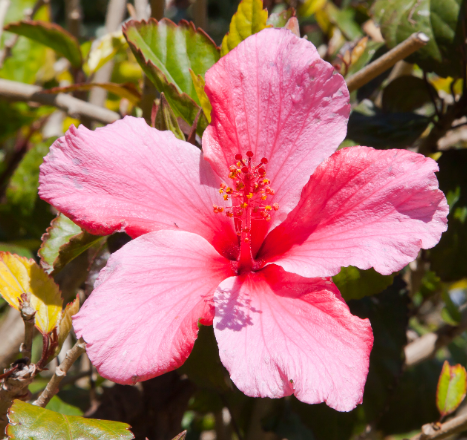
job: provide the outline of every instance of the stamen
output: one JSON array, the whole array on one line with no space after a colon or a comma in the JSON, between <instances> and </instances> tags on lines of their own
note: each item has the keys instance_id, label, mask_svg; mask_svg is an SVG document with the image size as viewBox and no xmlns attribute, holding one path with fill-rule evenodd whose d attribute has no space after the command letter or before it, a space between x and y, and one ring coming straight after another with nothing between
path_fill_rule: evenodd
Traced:
<instances>
[{"instance_id":1,"label":"stamen","mask_svg":"<svg viewBox=\"0 0 467 440\"><path fill-rule=\"evenodd\" d=\"M270 187L271 182L266 176L266 171L268 159L264 157L256 165L253 160L254 155L253 151L247 151L244 159L241 154L234 155L236 163L230 166L228 176L232 181L231 187L222 182L219 191L225 201L230 201L230 206L220 207L214 204L214 213L220 213L225 212L226 216L234 219L235 231L239 237L240 251L237 264L239 273L259 267L259 263L255 262L251 253L251 224L252 220L270 221L272 212L279 210L279 203L265 204L267 198L274 195L275 191Z\"/></svg>"}]
</instances>

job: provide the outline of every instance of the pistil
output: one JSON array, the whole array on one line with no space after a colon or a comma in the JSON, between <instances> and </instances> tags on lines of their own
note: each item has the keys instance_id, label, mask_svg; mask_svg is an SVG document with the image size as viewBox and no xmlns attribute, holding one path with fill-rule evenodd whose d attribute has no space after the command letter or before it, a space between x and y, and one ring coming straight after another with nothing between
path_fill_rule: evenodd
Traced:
<instances>
[{"instance_id":1,"label":"pistil","mask_svg":"<svg viewBox=\"0 0 467 440\"><path fill-rule=\"evenodd\" d=\"M224 182L220 186L219 191L225 201L231 201L230 206L224 207L214 205L214 213L223 213L234 220L235 229L239 239L240 250L237 262L237 269L238 273L255 270L256 266L252 253L252 236L251 232L252 220L258 220L271 221L271 212L279 209L279 204L266 205L267 197L274 195L274 191L270 186L270 182L266 175L266 167L268 162L267 158L262 158L259 164L255 165L253 161L254 152L248 151L245 159L239 153L235 157L236 163L229 167L229 177L232 181L232 186L227 186Z\"/></svg>"}]
</instances>

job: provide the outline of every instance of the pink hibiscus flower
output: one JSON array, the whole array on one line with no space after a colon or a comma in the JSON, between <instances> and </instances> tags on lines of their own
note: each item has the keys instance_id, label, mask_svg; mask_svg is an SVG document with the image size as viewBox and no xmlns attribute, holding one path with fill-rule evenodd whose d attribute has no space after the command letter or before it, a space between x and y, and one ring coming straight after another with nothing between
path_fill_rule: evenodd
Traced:
<instances>
[{"instance_id":1,"label":"pink hibiscus flower","mask_svg":"<svg viewBox=\"0 0 467 440\"><path fill-rule=\"evenodd\" d=\"M363 146L334 151L345 137L349 110L349 95L344 79L320 58L313 44L283 29L267 29L245 40L206 73L206 91L212 104L212 122L203 136L203 153L194 146L148 126L144 120L130 117L94 131L73 127L53 145L41 168L40 196L87 230L100 235L125 230L134 240L112 255L99 277L96 288L74 319L76 334L86 340L88 355L102 376L125 385L148 379L180 367L192 351L199 324L214 326L221 359L236 386L247 395L276 398L293 394L304 403L326 402L332 408L348 412L361 402L373 340L370 322L353 316L330 278L344 266L352 265L386 274L400 270L417 256L418 250L435 246L446 226L448 207L435 177L436 162L421 155L401 150L378 151Z\"/></svg>"}]
</instances>

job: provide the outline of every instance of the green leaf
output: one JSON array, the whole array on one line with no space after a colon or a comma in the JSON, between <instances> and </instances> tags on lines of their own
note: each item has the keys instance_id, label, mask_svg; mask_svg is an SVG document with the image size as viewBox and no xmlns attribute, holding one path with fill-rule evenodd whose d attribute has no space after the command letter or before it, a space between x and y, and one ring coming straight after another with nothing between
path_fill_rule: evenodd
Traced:
<instances>
[{"instance_id":1,"label":"green leaf","mask_svg":"<svg viewBox=\"0 0 467 440\"><path fill-rule=\"evenodd\" d=\"M429 118L413 113L382 113L376 109L372 115L364 114L355 109L351 114L349 119L347 137L351 139L359 144L381 149L388 148L405 148L411 146L423 133L430 122Z\"/></svg>"},{"instance_id":2,"label":"green leaf","mask_svg":"<svg viewBox=\"0 0 467 440\"><path fill-rule=\"evenodd\" d=\"M262 0L242 0L239 5L237 11L233 16L230 25L228 33L224 36L221 47L221 56L225 55L237 46L241 42L250 36L259 32L267 27L271 27L267 23L268 17L268 13L267 9L263 9L263 4Z\"/></svg>"},{"instance_id":3,"label":"green leaf","mask_svg":"<svg viewBox=\"0 0 467 440\"><path fill-rule=\"evenodd\" d=\"M452 300L448 291L444 290L442 294L442 298L445 304L445 308L441 312L442 317L448 324L458 326L462 318L460 310Z\"/></svg>"},{"instance_id":4,"label":"green leaf","mask_svg":"<svg viewBox=\"0 0 467 440\"><path fill-rule=\"evenodd\" d=\"M96 72L116 55L118 51L126 45L126 41L121 30L116 32L107 34L93 41L89 51L87 63L85 64L84 69L89 75Z\"/></svg>"},{"instance_id":5,"label":"green leaf","mask_svg":"<svg viewBox=\"0 0 467 440\"><path fill-rule=\"evenodd\" d=\"M450 209L448 217L448 230L444 232L438 245L429 251L429 259L431 263L431 267L442 280L446 282L455 281L467 277L467 181L465 178L465 171L467 168L467 149L457 150L453 149L444 152L438 161L440 170L437 176L439 181L440 189L445 193Z\"/></svg>"},{"instance_id":6,"label":"green leaf","mask_svg":"<svg viewBox=\"0 0 467 440\"><path fill-rule=\"evenodd\" d=\"M155 120L155 128L162 131L168 130L172 132L178 139L185 141L185 137L179 126L177 119L165 97L164 93L161 93L160 99L160 103L158 108Z\"/></svg>"},{"instance_id":7,"label":"green leaf","mask_svg":"<svg viewBox=\"0 0 467 440\"><path fill-rule=\"evenodd\" d=\"M71 440L77 440L81 439L92 440L117 440L134 439L133 434L129 430L130 426L126 424L112 421L92 419L76 416L69 416L55 412L17 400L15 400L13 405L8 412L9 424L6 429L6 433L9 439L22 440L46 440L50 439Z\"/></svg>"},{"instance_id":8,"label":"green leaf","mask_svg":"<svg viewBox=\"0 0 467 440\"><path fill-rule=\"evenodd\" d=\"M465 7L463 13L461 6L464 0L396 0L392 1L378 0L374 5L375 17L380 23L383 36L389 48L392 48L406 39L414 32L420 31L426 34L430 40L427 45L417 51L407 59L408 62L415 63L425 70L434 72L441 76L461 76L462 66L461 62L462 24Z\"/></svg>"},{"instance_id":9,"label":"green leaf","mask_svg":"<svg viewBox=\"0 0 467 440\"><path fill-rule=\"evenodd\" d=\"M448 361L445 361L439 378L436 399L436 403L441 416L444 417L450 414L456 410L464 399L467 391L467 374L465 368L459 364L454 366L449 365Z\"/></svg>"},{"instance_id":10,"label":"green leaf","mask_svg":"<svg viewBox=\"0 0 467 440\"><path fill-rule=\"evenodd\" d=\"M43 157L48 154L50 144L54 139L48 141L39 143L26 153L10 179L6 192L7 203L13 206L15 211L21 216L26 217L32 214L38 196L37 192L39 181L39 167L43 160Z\"/></svg>"},{"instance_id":11,"label":"green leaf","mask_svg":"<svg viewBox=\"0 0 467 440\"><path fill-rule=\"evenodd\" d=\"M20 310L20 300L22 294L26 294L32 308L36 311L35 318L35 324L38 330L43 334L49 334L57 325L60 319L62 308L62 300L59 288L52 278L48 276L38 264L34 260L21 257L13 254L2 252L0 255L0 292L4 299L15 309Z\"/></svg>"},{"instance_id":12,"label":"green leaf","mask_svg":"<svg viewBox=\"0 0 467 440\"><path fill-rule=\"evenodd\" d=\"M353 266L343 267L339 273L332 278L341 293L342 297L347 301L354 299L359 299L368 296L374 295L381 292L393 283L394 276L392 275L385 276L378 273L372 267L368 270L361 270Z\"/></svg>"},{"instance_id":13,"label":"green leaf","mask_svg":"<svg viewBox=\"0 0 467 440\"><path fill-rule=\"evenodd\" d=\"M205 85L205 79L200 75L196 75L190 68L190 74L192 78L196 93L197 93L198 99L200 103L206 118L209 123L211 122L211 115L212 107L206 93L204 89Z\"/></svg>"},{"instance_id":14,"label":"green leaf","mask_svg":"<svg viewBox=\"0 0 467 440\"><path fill-rule=\"evenodd\" d=\"M271 14L267 20L267 25L271 25L275 28L284 28L290 18L295 16L295 12L294 8L290 8L280 12L274 13Z\"/></svg>"},{"instance_id":15,"label":"green leaf","mask_svg":"<svg viewBox=\"0 0 467 440\"><path fill-rule=\"evenodd\" d=\"M404 367L404 348L407 343L407 330L410 304L405 283L398 275L391 286L377 295L349 302L349 308L353 314L362 318L369 318L371 323L374 336L374 343L370 358L370 368L363 398L363 405L366 423L371 423L378 420L391 398Z\"/></svg>"},{"instance_id":16,"label":"green leaf","mask_svg":"<svg viewBox=\"0 0 467 440\"><path fill-rule=\"evenodd\" d=\"M395 79L384 88L382 98L382 107L384 111L397 113L398 112L411 112L432 101L430 96L437 97L438 93L434 87L420 78L412 76L400 76Z\"/></svg>"},{"instance_id":17,"label":"green leaf","mask_svg":"<svg viewBox=\"0 0 467 440\"><path fill-rule=\"evenodd\" d=\"M83 230L71 220L62 214L60 214L52 221L50 226L42 237L42 245L38 253L41 260L41 265L48 274L57 273L65 267L65 265L99 241L105 239L103 237L91 234Z\"/></svg>"},{"instance_id":18,"label":"green leaf","mask_svg":"<svg viewBox=\"0 0 467 440\"><path fill-rule=\"evenodd\" d=\"M3 252L8 252L13 253L26 258L33 258L33 254L32 253L28 248L22 246L14 245L16 244L4 243L0 242L0 251Z\"/></svg>"},{"instance_id":19,"label":"green leaf","mask_svg":"<svg viewBox=\"0 0 467 440\"><path fill-rule=\"evenodd\" d=\"M192 125L198 113L200 102L190 73L190 69L197 75L204 76L207 70L219 60L219 49L211 39L200 29L196 29L194 25L182 20L178 26L171 21L166 18L158 22L152 18L149 22L141 22L131 21L125 25L123 32L137 60L158 91L165 94L166 98L177 117L182 117L188 124ZM200 118L198 125L198 133L202 134L208 123L204 114Z\"/></svg>"},{"instance_id":20,"label":"green leaf","mask_svg":"<svg viewBox=\"0 0 467 440\"><path fill-rule=\"evenodd\" d=\"M81 67L82 59L80 47L78 42L74 36L57 24L53 23L38 21L25 20L7 25L5 30L28 38L44 45L52 49L69 60L73 67L77 68Z\"/></svg>"},{"instance_id":21,"label":"green leaf","mask_svg":"<svg viewBox=\"0 0 467 440\"><path fill-rule=\"evenodd\" d=\"M59 396L55 395L52 398L48 404L47 403L46 409L68 416L83 416L83 411L76 406L71 405L63 401Z\"/></svg>"},{"instance_id":22,"label":"green leaf","mask_svg":"<svg viewBox=\"0 0 467 440\"><path fill-rule=\"evenodd\" d=\"M358 58L356 61L351 64L346 75L347 77L359 71L368 64L376 59L387 51L383 43L370 40L366 44L362 54Z\"/></svg>"},{"instance_id":23,"label":"green leaf","mask_svg":"<svg viewBox=\"0 0 467 440\"><path fill-rule=\"evenodd\" d=\"M324 7L330 21L335 25L336 25L346 38L350 41L355 40L363 36L362 32L359 25L355 21L356 10L353 8L346 8L342 10L335 6L332 2L328 1Z\"/></svg>"}]
</instances>

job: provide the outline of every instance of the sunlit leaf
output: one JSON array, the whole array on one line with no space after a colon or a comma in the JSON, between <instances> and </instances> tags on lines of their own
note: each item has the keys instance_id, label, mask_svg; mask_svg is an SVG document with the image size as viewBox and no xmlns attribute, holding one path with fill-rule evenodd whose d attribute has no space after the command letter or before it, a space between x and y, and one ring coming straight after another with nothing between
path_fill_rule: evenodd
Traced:
<instances>
[{"instance_id":1,"label":"sunlit leaf","mask_svg":"<svg viewBox=\"0 0 467 440\"><path fill-rule=\"evenodd\" d=\"M396 0L389 2L385 0L378 0L374 5L375 15L381 26L381 31L389 48L392 48L406 39L414 32L420 31L426 34L429 38L428 44L407 58L408 62L416 63L425 70L435 72L441 76L461 76L462 63L461 48L463 41L462 23L465 19L465 6L463 13L461 6L464 0Z\"/></svg>"},{"instance_id":2,"label":"sunlit leaf","mask_svg":"<svg viewBox=\"0 0 467 440\"><path fill-rule=\"evenodd\" d=\"M5 29L10 32L27 37L52 49L69 60L73 67L79 68L82 63L81 51L78 42L74 36L57 24L47 22L27 20L8 24Z\"/></svg>"},{"instance_id":3,"label":"sunlit leaf","mask_svg":"<svg viewBox=\"0 0 467 440\"><path fill-rule=\"evenodd\" d=\"M339 273L333 277L333 281L337 286L343 298L347 301L354 299L359 299L368 296L374 295L381 292L393 283L393 275L384 276L375 271L373 268L366 270L361 270L352 266L347 267L343 267Z\"/></svg>"},{"instance_id":4,"label":"sunlit leaf","mask_svg":"<svg viewBox=\"0 0 467 440\"><path fill-rule=\"evenodd\" d=\"M24 292L29 296L30 306L36 311L35 320L35 324L39 331L44 334L50 333L57 325L61 316L62 304L62 300L58 286L55 283L34 260L21 257L10 253L0 252L0 292L4 299L15 309L20 310L20 304L19 300Z\"/></svg>"},{"instance_id":5,"label":"sunlit leaf","mask_svg":"<svg viewBox=\"0 0 467 440\"><path fill-rule=\"evenodd\" d=\"M200 102L190 73L190 69L197 75L204 76L207 70L219 60L219 50L213 41L200 28L196 29L193 24L182 20L178 26L171 21L166 18L158 22L152 18L149 22L141 22L131 21L124 26L124 34L136 58L148 77L152 81L159 92L163 92L176 116L180 116L191 126L199 112ZM202 134L208 123L203 113L198 124L198 134Z\"/></svg>"},{"instance_id":6,"label":"sunlit leaf","mask_svg":"<svg viewBox=\"0 0 467 440\"><path fill-rule=\"evenodd\" d=\"M52 398L48 404L47 403L46 409L62 414L66 416L83 416L83 411L79 407L71 405L63 401L59 396L55 395Z\"/></svg>"},{"instance_id":7,"label":"sunlit leaf","mask_svg":"<svg viewBox=\"0 0 467 440\"><path fill-rule=\"evenodd\" d=\"M110 83L80 83L62 87L57 87L47 90L46 93L64 93L76 91L85 91L93 89L95 87L101 88L118 96L126 99L136 106L141 101L141 94L133 83L126 83L120 84L114 83L108 82Z\"/></svg>"},{"instance_id":8,"label":"sunlit leaf","mask_svg":"<svg viewBox=\"0 0 467 440\"><path fill-rule=\"evenodd\" d=\"M308 17L316 13L317 11L322 10L325 5L327 1L328 0L306 0L302 3L301 3L298 9L298 12L301 17Z\"/></svg>"},{"instance_id":9,"label":"sunlit leaf","mask_svg":"<svg viewBox=\"0 0 467 440\"><path fill-rule=\"evenodd\" d=\"M100 68L113 58L120 49L126 45L126 41L121 30L116 32L107 34L93 41L89 51L87 62L84 69L90 74L97 72Z\"/></svg>"},{"instance_id":10,"label":"sunlit leaf","mask_svg":"<svg viewBox=\"0 0 467 440\"><path fill-rule=\"evenodd\" d=\"M339 29L348 40L354 40L362 36L363 36L360 26L356 23L355 18L356 10L352 8L346 8L341 10L337 7L331 2L327 2L325 6L325 10L330 21L339 28Z\"/></svg>"},{"instance_id":11,"label":"sunlit leaf","mask_svg":"<svg viewBox=\"0 0 467 440\"><path fill-rule=\"evenodd\" d=\"M67 440L127 440L134 439L133 435L129 429L129 425L120 422L92 419L76 416L69 416L65 415L23 402L19 400L15 400L13 405L8 412L9 424L7 427L6 433L9 439L22 440L50 440L54 439Z\"/></svg>"},{"instance_id":12,"label":"sunlit leaf","mask_svg":"<svg viewBox=\"0 0 467 440\"><path fill-rule=\"evenodd\" d=\"M230 25L228 34L224 36L221 47L221 56L225 55L237 46L241 42L250 36L259 32L269 26L267 23L268 17L268 13L267 9L263 9L263 4L262 0L242 0L239 5L237 11L233 16Z\"/></svg>"},{"instance_id":13,"label":"sunlit leaf","mask_svg":"<svg viewBox=\"0 0 467 440\"><path fill-rule=\"evenodd\" d=\"M442 417L443 417L455 411L464 399L467 391L467 374L465 368L459 364L454 366L449 365L448 361L445 361L440 375L437 390L436 401L438 409Z\"/></svg>"},{"instance_id":14,"label":"sunlit leaf","mask_svg":"<svg viewBox=\"0 0 467 440\"><path fill-rule=\"evenodd\" d=\"M41 265L47 273L57 273L67 264L90 247L103 238L103 237L91 234L83 230L77 225L65 216L60 214L52 221L50 226L42 237L42 245L38 253L41 260Z\"/></svg>"},{"instance_id":15,"label":"sunlit leaf","mask_svg":"<svg viewBox=\"0 0 467 440\"><path fill-rule=\"evenodd\" d=\"M212 106L207 95L204 90L205 84L205 79L200 75L196 75L190 68L190 74L192 78L196 93L197 93L198 99L203 110L204 114L206 118L209 123L211 122L211 116Z\"/></svg>"}]
</instances>

